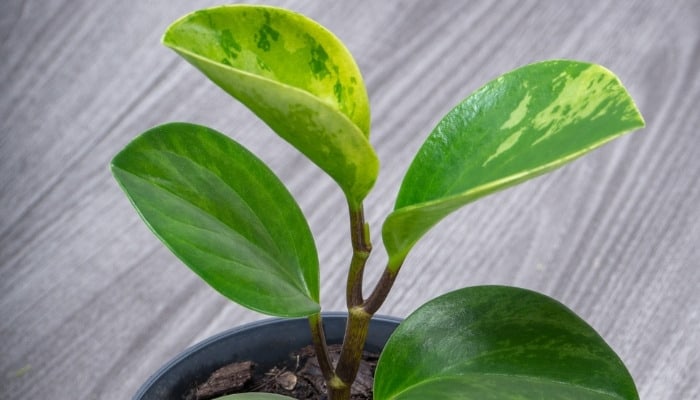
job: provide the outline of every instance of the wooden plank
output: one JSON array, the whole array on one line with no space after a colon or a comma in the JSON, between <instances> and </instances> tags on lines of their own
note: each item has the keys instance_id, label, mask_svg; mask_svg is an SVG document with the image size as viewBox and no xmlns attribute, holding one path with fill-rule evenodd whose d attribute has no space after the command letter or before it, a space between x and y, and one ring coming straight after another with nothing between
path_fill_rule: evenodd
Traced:
<instances>
[{"instance_id":1,"label":"wooden plank","mask_svg":"<svg viewBox=\"0 0 700 400\"><path fill-rule=\"evenodd\" d=\"M700 399L700 290L700 168L697 105L700 101L700 8L696 1L571 1L363 2L272 1L318 19L346 42L363 71L372 103L374 144L382 162L381 178L365 204L376 248L367 280L373 282L385 261L378 233L413 154L442 115L487 80L525 63L550 58L574 58L602 63L618 74L637 100L649 126L549 175L475 203L436 227L413 251L381 313L404 316L435 295L464 286L486 283L517 285L541 291L564 302L598 329L625 361L637 383L642 399ZM94 2L82 1L9 1L0 4L0 337L0 398L121 399L130 397L151 372L186 347L216 332L263 317L227 302L186 270L145 228L108 173L109 159L136 134L161 122L176 120L203 123L230 134L270 164L297 198L317 238L322 266L324 310L342 310L343 298L332 290L342 285L350 251L342 196L334 183L186 63L158 43L167 23L188 11L214 3L207 1Z\"/></svg>"}]
</instances>

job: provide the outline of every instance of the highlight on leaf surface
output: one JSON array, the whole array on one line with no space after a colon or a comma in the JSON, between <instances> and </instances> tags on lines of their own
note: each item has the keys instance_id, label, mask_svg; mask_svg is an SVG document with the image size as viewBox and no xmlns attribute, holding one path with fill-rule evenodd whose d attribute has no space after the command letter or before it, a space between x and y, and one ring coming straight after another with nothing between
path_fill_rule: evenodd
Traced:
<instances>
[{"instance_id":1,"label":"highlight on leaf surface","mask_svg":"<svg viewBox=\"0 0 700 400\"><path fill-rule=\"evenodd\" d=\"M590 151L627 132L643 126L644 122L631 97L613 73L599 65L567 60L552 60L528 65L508 73L490 82L468 97L441 120L420 149L404 177L394 209L383 225L383 240L393 265L399 265L412 247L429 229L451 212L476 199L550 171Z\"/></svg>"},{"instance_id":2,"label":"highlight on leaf surface","mask_svg":"<svg viewBox=\"0 0 700 400\"><path fill-rule=\"evenodd\" d=\"M114 157L111 168L114 176L148 226L165 245L207 283L226 297L242 305L265 314L289 317L307 316L319 312L319 269L316 248L308 225L296 202L272 171L250 152L226 136L207 127L184 123L172 123L153 128L136 138Z\"/></svg>"},{"instance_id":3,"label":"highlight on leaf surface","mask_svg":"<svg viewBox=\"0 0 700 400\"><path fill-rule=\"evenodd\" d=\"M619 357L590 326L562 304L542 294L519 288L499 286L478 286L458 290L429 301L404 320L390 338L381 354L375 374L374 400L492 400L512 399L599 400L637 400L638 395L632 378Z\"/></svg>"},{"instance_id":4,"label":"highlight on leaf surface","mask_svg":"<svg viewBox=\"0 0 700 400\"><path fill-rule=\"evenodd\" d=\"M167 29L162 42L174 50L224 90L245 105L266 123L279 135L299 150L333 178L343 190L351 205L358 205L371 189L378 174L379 162L369 141L370 119L369 102L360 71L351 55L338 38L314 21L297 13L274 7L250 5L225 5L192 12L175 22Z\"/></svg>"}]
</instances>

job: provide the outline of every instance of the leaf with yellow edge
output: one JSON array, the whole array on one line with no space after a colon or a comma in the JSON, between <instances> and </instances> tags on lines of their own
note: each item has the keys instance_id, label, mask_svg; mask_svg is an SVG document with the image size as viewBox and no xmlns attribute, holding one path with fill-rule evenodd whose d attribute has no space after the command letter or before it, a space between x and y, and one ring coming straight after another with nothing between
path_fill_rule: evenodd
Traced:
<instances>
[{"instance_id":1,"label":"leaf with yellow edge","mask_svg":"<svg viewBox=\"0 0 700 400\"><path fill-rule=\"evenodd\" d=\"M379 161L369 141L370 115L368 98L359 69L351 55L338 38L317 23L302 15L276 7L247 5L224 5L197 11L180 18L168 28L163 38L163 43L174 50L224 90L240 101L272 128L275 132L299 150L333 178L343 190L351 206L357 206L371 189L378 173Z\"/></svg>"}]
</instances>

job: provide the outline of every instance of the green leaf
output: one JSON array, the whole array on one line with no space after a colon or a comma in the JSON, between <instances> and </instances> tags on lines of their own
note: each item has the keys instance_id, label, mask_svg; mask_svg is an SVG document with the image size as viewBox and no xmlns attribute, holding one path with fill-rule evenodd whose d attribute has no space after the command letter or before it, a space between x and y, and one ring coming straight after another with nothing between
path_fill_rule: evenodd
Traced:
<instances>
[{"instance_id":1,"label":"green leaf","mask_svg":"<svg viewBox=\"0 0 700 400\"><path fill-rule=\"evenodd\" d=\"M633 380L622 362L614 352L592 328L562 304L541 294L523 289L499 286L478 286L452 292L428 302L403 321L390 338L382 353L376 369L374 388L374 400L411 400L440 399L482 400L527 399L578 400L585 399L628 400L639 399Z\"/></svg>"},{"instance_id":2,"label":"green leaf","mask_svg":"<svg viewBox=\"0 0 700 400\"><path fill-rule=\"evenodd\" d=\"M352 206L357 206L371 189L378 174L379 161L368 139L370 123L369 101L359 69L351 55L338 38L317 23L299 14L275 7L247 5L225 5L197 11L180 18L168 28L163 38L163 43L174 50L228 93L246 105L278 134L298 149L332 177L340 185Z\"/></svg>"},{"instance_id":3,"label":"green leaf","mask_svg":"<svg viewBox=\"0 0 700 400\"><path fill-rule=\"evenodd\" d=\"M446 115L433 131L419 151L407 172L398 195L395 208L383 225L383 240L392 261L391 265L399 265L413 245L433 226L448 214L464 205L481 197L550 171L578 157L629 131L643 126L644 122L633 101L616 76L601 66L574 61L556 60L533 64L512 71L492 81L474 93Z\"/></svg>"},{"instance_id":4,"label":"green leaf","mask_svg":"<svg viewBox=\"0 0 700 400\"><path fill-rule=\"evenodd\" d=\"M243 393L237 394L229 395L217 398L216 400L279 400L290 399L294 400L294 398L275 394L265 393Z\"/></svg>"},{"instance_id":5,"label":"green leaf","mask_svg":"<svg viewBox=\"0 0 700 400\"><path fill-rule=\"evenodd\" d=\"M315 245L305 218L295 201L276 176L255 156L226 136L207 127L183 123L172 123L153 128L132 141L112 161L112 173L150 229L188 266L211 286L229 299L262 313L279 316L307 316L319 312L319 268Z\"/></svg>"}]
</instances>

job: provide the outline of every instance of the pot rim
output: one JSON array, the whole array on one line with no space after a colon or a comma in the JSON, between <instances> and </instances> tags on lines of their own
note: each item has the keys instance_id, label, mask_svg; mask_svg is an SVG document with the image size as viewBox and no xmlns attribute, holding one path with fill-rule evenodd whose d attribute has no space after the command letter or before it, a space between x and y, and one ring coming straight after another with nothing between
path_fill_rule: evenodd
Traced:
<instances>
[{"instance_id":1,"label":"pot rim","mask_svg":"<svg viewBox=\"0 0 700 400\"><path fill-rule=\"evenodd\" d=\"M306 320L306 317L298 318L268 317L260 320L247 323L223 331L213 335L186 348L160 367L159 369L149 376L147 380L139 387L133 398L135 400L142 399L145 394L173 368L201 350L219 341L240 333L272 325L298 320ZM347 312L322 312L321 315L324 322L335 320L347 320ZM380 323L399 324L402 320L401 318L384 315L374 315L371 320Z\"/></svg>"}]
</instances>

